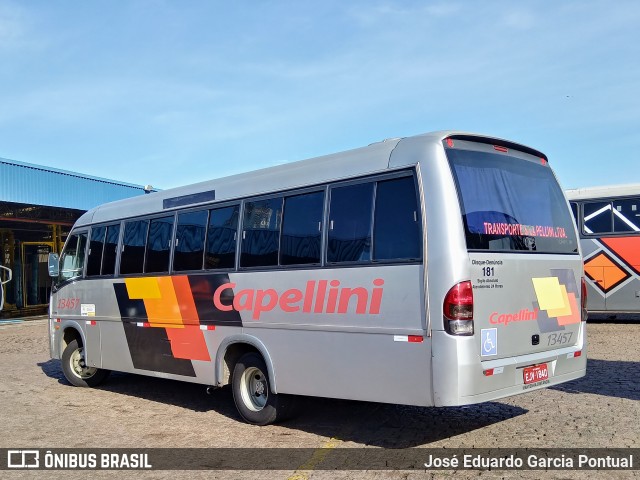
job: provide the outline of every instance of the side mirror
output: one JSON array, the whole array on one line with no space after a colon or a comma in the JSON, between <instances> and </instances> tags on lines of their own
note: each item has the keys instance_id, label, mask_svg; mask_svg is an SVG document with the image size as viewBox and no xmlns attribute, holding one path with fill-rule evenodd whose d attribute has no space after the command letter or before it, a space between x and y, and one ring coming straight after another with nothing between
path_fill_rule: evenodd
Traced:
<instances>
[{"instance_id":1,"label":"side mirror","mask_svg":"<svg viewBox=\"0 0 640 480\"><path fill-rule=\"evenodd\" d=\"M58 277L59 275L59 258L57 253L49 253L48 258L48 273L50 277Z\"/></svg>"}]
</instances>

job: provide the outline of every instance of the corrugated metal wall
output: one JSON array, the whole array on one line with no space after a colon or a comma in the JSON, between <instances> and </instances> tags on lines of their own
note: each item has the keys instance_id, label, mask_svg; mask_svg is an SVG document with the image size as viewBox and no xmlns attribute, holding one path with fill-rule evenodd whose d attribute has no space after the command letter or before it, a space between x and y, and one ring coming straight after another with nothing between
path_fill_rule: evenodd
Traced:
<instances>
[{"instance_id":1,"label":"corrugated metal wall","mask_svg":"<svg viewBox=\"0 0 640 480\"><path fill-rule=\"evenodd\" d=\"M0 201L86 210L107 202L118 200L144 194L144 190L142 186L123 183L50 168L37 165L33 165L0 158Z\"/></svg>"}]
</instances>

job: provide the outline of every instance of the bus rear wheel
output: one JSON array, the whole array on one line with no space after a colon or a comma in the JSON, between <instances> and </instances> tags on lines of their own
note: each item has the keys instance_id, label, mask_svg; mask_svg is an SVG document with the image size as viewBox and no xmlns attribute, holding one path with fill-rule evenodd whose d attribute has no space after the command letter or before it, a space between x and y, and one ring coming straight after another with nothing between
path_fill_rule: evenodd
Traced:
<instances>
[{"instance_id":1,"label":"bus rear wheel","mask_svg":"<svg viewBox=\"0 0 640 480\"><path fill-rule=\"evenodd\" d=\"M256 425L268 425L289 418L294 412L296 399L293 395L275 394L270 391L270 382L266 364L260 353L250 352L243 355L235 365L232 378L232 389L234 401L238 411L246 422Z\"/></svg>"},{"instance_id":2,"label":"bus rear wheel","mask_svg":"<svg viewBox=\"0 0 640 480\"><path fill-rule=\"evenodd\" d=\"M76 340L72 340L66 347L63 352L61 361L62 363L62 369L66 379L74 386L83 387L94 387L102 383L108 376L111 371L92 367L88 367L85 362L84 351L83 346Z\"/></svg>"}]
</instances>

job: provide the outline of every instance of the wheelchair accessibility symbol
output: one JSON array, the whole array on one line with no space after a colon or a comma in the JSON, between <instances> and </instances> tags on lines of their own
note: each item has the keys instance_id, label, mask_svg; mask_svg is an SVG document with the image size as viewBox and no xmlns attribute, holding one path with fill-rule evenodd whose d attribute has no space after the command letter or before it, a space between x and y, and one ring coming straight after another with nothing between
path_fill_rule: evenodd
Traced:
<instances>
[{"instance_id":1,"label":"wheelchair accessibility symbol","mask_svg":"<svg viewBox=\"0 0 640 480\"><path fill-rule=\"evenodd\" d=\"M481 332L481 356L489 356L497 354L497 328L492 328L490 329L482 329Z\"/></svg>"}]
</instances>

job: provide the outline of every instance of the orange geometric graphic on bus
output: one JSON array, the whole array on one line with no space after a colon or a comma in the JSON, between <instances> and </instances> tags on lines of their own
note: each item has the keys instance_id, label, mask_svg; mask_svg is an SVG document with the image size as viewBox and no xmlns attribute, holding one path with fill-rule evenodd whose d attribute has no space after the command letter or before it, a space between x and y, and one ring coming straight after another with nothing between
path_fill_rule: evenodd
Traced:
<instances>
[{"instance_id":1,"label":"orange geometric graphic on bus","mask_svg":"<svg viewBox=\"0 0 640 480\"><path fill-rule=\"evenodd\" d=\"M629 273L625 270L604 252L601 252L585 261L584 267L586 275L592 280L599 289L606 293L630 277Z\"/></svg>"},{"instance_id":2,"label":"orange geometric graphic on bus","mask_svg":"<svg viewBox=\"0 0 640 480\"><path fill-rule=\"evenodd\" d=\"M174 277L149 277L124 279L129 299L143 300L150 328L151 327L165 328L170 343L173 356L180 359L210 361L210 356L200 324L192 293L186 276L178 276Z\"/></svg>"},{"instance_id":3,"label":"orange geometric graphic on bus","mask_svg":"<svg viewBox=\"0 0 640 480\"><path fill-rule=\"evenodd\" d=\"M200 325L199 318L192 292L188 277L186 276L173 276L172 280L181 316L185 325Z\"/></svg>"},{"instance_id":4,"label":"orange geometric graphic on bus","mask_svg":"<svg viewBox=\"0 0 640 480\"><path fill-rule=\"evenodd\" d=\"M611 237L609 238L602 238L601 241L613 252L633 270L640 275L640 237Z\"/></svg>"},{"instance_id":5,"label":"orange geometric graphic on bus","mask_svg":"<svg viewBox=\"0 0 640 480\"><path fill-rule=\"evenodd\" d=\"M557 317L558 324L561 326L577 323L581 321L580 309L578 305L578 301L575 294L571 291L568 295L568 299L570 306L570 314Z\"/></svg>"}]
</instances>

